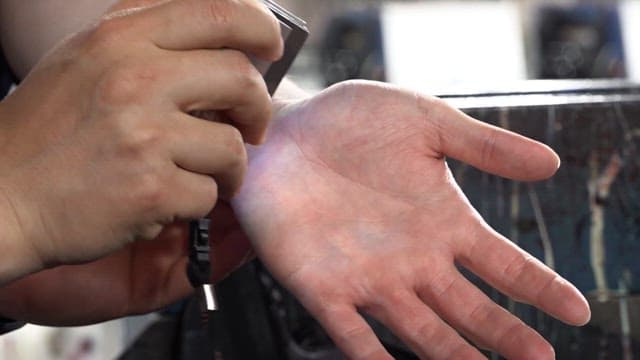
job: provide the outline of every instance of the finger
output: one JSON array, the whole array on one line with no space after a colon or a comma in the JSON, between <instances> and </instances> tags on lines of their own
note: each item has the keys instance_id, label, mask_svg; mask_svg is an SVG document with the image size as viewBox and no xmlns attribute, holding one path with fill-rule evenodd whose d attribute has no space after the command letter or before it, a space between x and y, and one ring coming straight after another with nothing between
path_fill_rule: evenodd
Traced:
<instances>
[{"instance_id":1,"label":"finger","mask_svg":"<svg viewBox=\"0 0 640 360\"><path fill-rule=\"evenodd\" d=\"M508 359L554 359L554 349L538 333L526 325L520 320L492 301L476 287L468 281L454 268L442 275L446 279L444 288L439 288L427 283L420 287L418 291L421 299L447 321L452 326L466 336L480 347L496 351Z\"/></svg>"},{"instance_id":2,"label":"finger","mask_svg":"<svg viewBox=\"0 0 640 360\"><path fill-rule=\"evenodd\" d=\"M281 56L283 49L283 44L280 34L280 27L278 21L265 5L256 0L183 0L181 1L167 1L130 15L132 27L131 31L141 34L148 34L149 39L160 48L175 50L183 50L232 48L246 52L269 61L275 61Z\"/></svg>"},{"instance_id":3,"label":"finger","mask_svg":"<svg viewBox=\"0 0 640 360\"><path fill-rule=\"evenodd\" d=\"M479 226L478 235L472 246L464 248L458 258L459 263L475 273L497 289L516 300L533 305L555 317L569 324L576 325L585 325L590 319L589 305L586 300L574 286L536 259L496 232L486 226Z\"/></svg>"},{"instance_id":4,"label":"finger","mask_svg":"<svg viewBox=\"0 0 640 360\"><path fill-rule=\"evenodd\" d=\"M160 215L170 221L181 220L195 219L204 217L211 212L218 198L218 187L215 180L210 176L193 173L176 167L176 171L173 172L166 200L159 209Z\"/></svg>"},{"instance_id":5,"label":"finger","mask_svg":"<svg viewBox=\"0 0 640 360\"><path fill-rule=\"evenodd\" d=\"M469 344L454 330L412 293L408 291L400 291L386 297L381 295L382 302L366 311L378 319L390 329L394 334L398 336L415 352L422 358L429 359L486 359L479 351Z\"/></svg>"},{"instance_id":6,"label":"finger","mask_svg":"<svg viewBox=\"0 0 640 360\"><path fill-rule=\"evenodd\" d=\"M353 307L344 305L331 305L327 303L322 303L319 309L309 309L335 343L344 353L348 359L355 360L391 360L393 359L384 348L375 334L369 325Z\"/></svg>"},{"instance_id":7,"label":"finger","mask_svg":"<svg viewBox=\"0 0 640 360\"><path fill-rule=\"evenodd\" d=\"M171 135L168 146L173 161L181 168L194 173L211 175L217 183L219 193L222 198L230 198L238 191L247 170L247 155L242 136L237 129L230 125L202 120L185 114L180 114L175 121L176 125Z\"/></svg>"},{"instance_id":8,"label":"finger","mask_svg":"<svg viewBox=\"0 0 640 360\"><path fill-rule=\"evenodd\" d=\"M528 181L548 178L556 172L560 163L559 157L546 145L506 130L476 120L443 102L432 98L424 98L425 110L430 116L436 128L441 153L445 155L465 162L485 171L501 176L517 180L524 180Z\"/></svg>"},{"instance_id":9,"label":"finger","mask_svg":"<svg viewBox=\"0 0 640 360\"><path fill-rule=\"evenodd\" d=\"M188 112L199 110L219 110L241 131L246 142L257 144L261 142L271 117L271 100L265 82L260 74L243 53L233 50L221 50L219 51L192 51L187 54L177 54L169 58L159 69L165 69L162 81L167 84L163 88L170 100L182 110Z\"/></svg>"}]
</instances>

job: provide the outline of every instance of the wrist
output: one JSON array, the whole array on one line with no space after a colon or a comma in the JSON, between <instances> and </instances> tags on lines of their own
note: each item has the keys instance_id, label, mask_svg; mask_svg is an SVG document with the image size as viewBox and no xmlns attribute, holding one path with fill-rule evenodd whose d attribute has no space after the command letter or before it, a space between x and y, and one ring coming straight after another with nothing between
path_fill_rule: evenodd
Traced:
<instances>
[{"instance_id":1,"label":"wrist","mask_svg":"<svg viewBox=\"0 0 640 360\"><path fill-rule=\"evenodd\" d=\"M21 277L43 269L43 263L33 242L30 238L27 232L27 228L21 219L20 212L21 206L15 192L7 183L3 178L0 182L0 250L0 286L8 283Z\"/></svg>"}]
</instances>

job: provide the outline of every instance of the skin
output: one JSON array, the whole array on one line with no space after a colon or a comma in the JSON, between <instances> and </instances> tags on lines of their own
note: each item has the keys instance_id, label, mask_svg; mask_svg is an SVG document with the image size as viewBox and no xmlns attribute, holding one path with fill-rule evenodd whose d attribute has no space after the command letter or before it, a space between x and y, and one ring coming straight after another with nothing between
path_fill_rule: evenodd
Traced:
<instances>
[{"instance_id":1,"label":"skin","mask_svg":"<svg viewBox=\"0 0 640 360\"><path fill-rule=\"evenodd\" d=\"M437 99L376 82L347 82L332 87L311 98L300 101L283 102L264 146L250 149L249 172L240 194L233 200L234 208L258 255L277 279L294 293L323 326L350 359L386 359L390 358L358 311L365 312L382 321L423 359L474 359L483 357L456 332L482 347L496 351L510 359L546 359L555 357L552 347L532 329L494 303L457 271L456 263L467 268L515 300L530 303L565 322L580 326L590 319L589 305L575 287L489 227L473 208L455 182L447 166L446 156L458 159L491 173L517 180L541 180L554 174L560 164L557 155L547 146L515 134L474 120Z\"/></svg>"},{"instance_id":2,"label":"skin","mask_svg":"<svg viewBox=\"0 0 640 360\"><path fill-rule=\"evenodd\" d=\"M179 220L203 217L210 213L219 196L227 199L237 192L246 171L247 161L244 141L256 144L261 142L271 114L271 101L261 76L244 53L272 61L280 57L282 46L277 20L263 5L255 1L236 1L223 4L210 0L186 0L160 3L127 11L114 10L90 27L69 37L41 59L15 91L0 103L0 143L4 152L0 164L0 206L3 258L0 267L0 284L54 266L90 262L119 251L128 252L128 256L120 255L121 262L148 263L144 249L152 249L158 244L146 245L144 241L156 238L164 227ZM157 259L157 264L180 275L180 286L170 287L159 302L149 301L144 310L150 310L186 295L184 273L185 254L182 250L169 259ZM189 114L214 110L229 124L200 119ZM1 2L4 20L23 6L24 2ZM19 307L7 306L4 315L27 320L29 315L16 313ZM141 283L131 271L123 271L122 283ZM187 27L171 21L197 12ZM165 234L161 238L174 238L183 249L183 237ZM149 287L159 289L166 279L156 279ZM25 54L7 53L13 64ZM124 313L113 311L95 317ZM246 241L239 248L247 251Z\"/></svg>"},{"instance_id":3,"label":"skin","mask_svg":"<svg viewBox=\"0 0 640 360\"><path fill-rule=\"evenodd\" d=\"M572 285L490 228L471 206L449 173L445 157L457 158L486 171L517 180L538 180L552 176L559 166L558 156L545 145L474 120L436 99L380 83L348 82L329 88L316 96L276 101L274 116L263 146L248 148L249 168L244 184L232 203L235 214L257 253L277 279L298 297L350 359L386 359L390 357L358 312L367 312L382 321L424 359L472 359L483 356L458 334L483 347L493 349L511 359L553 359L553 348L534 331L486 297L457 271L456 264L466 267L512 298L534 305L569 324L581 325L591 316L585 299ZM174 290L171 284L184 284L183 268L172 271L184 234L179 225L170 225L144 254L148 256L133 256L143 241L107 258L89 264L61 267L40 273L1 289L0 309L19 309L20 315L54 323L64 322L79 323L138 311L163 303L185 289ZM217 208L212 218L221 224L214 232L234 245L245 239L229 208ZM105 300L88 310L71 308L68 302L97 295ZM109 297L102 284L108 284L122 290ZM112 270L128 261L130 265L120 276ZM65 297L66 303L50 300ZM97 285L87 292L87 283ZM62 286L41 286L50 282Z\"/></svg>"}]
</instances>

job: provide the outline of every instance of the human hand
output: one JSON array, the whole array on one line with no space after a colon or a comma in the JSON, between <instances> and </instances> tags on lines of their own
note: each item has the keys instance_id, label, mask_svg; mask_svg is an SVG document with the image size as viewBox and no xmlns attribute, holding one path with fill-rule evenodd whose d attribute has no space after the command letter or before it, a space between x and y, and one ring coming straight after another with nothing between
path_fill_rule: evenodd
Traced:
<instances>
[{"instance_id":1,"label":"human hand","mask_svg":"<svg viewBox=\"0 0 640 360\"><path fill-rule=\"evenodd\" d=\"M158 3L150 6L110 13L91 29L74 35L42 60L12 95L0 103L0 142L3 152L0 162L0 212L6 251L0 270L0 284L45 266L90 261L120 249L138 239L153 239L164 226L176 220L202 217L210 211L219 196L229 198L238 188L246 169L244 142L260 143L270 116L271 102L261 76L245 54L269 60L276 60L283 51L278 22L259 1L183 0ZM201 110L218 110L231 124L201 120L188 114Z\"/></svg>"},{"instance_id":2,"label":"human hand","mask_svg":"<svg viewBox=\"0 0 640 360\"><path fill-rule=\"evenodd\" d=\"M42 325L69 326L89 324L129 315L141 314L156 310L174 302L193 292L185 272L188 259L188 223L175 223L165 227L159 236L152 241L136 242L111 255L86 264L60 266L42 271L13 282L0 288L0 313L4 316ZM252 258L253 252L248 240L238 226L230 206L223 202L219 202L211 214L211 231L212 283L218 282L235 269Z\"/></svg>"},{"instance_id":3,"label":"human hand","mask_svg":"<svg viewBox=\"0 0 640 360\"><path fill-rule=\"evenodd\" d=\"M539 334L492 301L460 274L455 264L462 265L513 299L534 305L568 324L581 325L591 316L586 300L574 287L543 264L491 229L472 207L455 182L444 159L447 155L497 175L524 181L544 179L555 173L560 163L554 152L544 145L472 119L439 100L378 83L350 82L333 86L314 97L287 105L273 122L269 137L263 146L251 149L248 175L239 195L233 201L234 208L258 255L275 277L295 294L350 359L385 359L390 357L358 311L377 317L423 359L475 359L483 356L461 337L513 359L552 359L554 350Z\"/></svg>"}]
</instances>

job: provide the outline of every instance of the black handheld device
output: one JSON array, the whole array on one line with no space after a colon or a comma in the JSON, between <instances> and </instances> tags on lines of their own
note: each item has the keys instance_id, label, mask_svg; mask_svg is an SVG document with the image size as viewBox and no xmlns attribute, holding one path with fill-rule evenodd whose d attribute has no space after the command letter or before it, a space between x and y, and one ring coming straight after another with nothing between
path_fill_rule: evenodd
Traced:
<instances>
[{"instance_id":1,"label":"black handheld device","mask_svg":"<svg viewBox=\"0 0 640 360\"><path fill-rule=\"evenodd\" d=\"M302 48L309 34L305 21L296 16L271 0L262 0L277 18L280 23L281 33L284 43L284 52L282 58L275 62L270 62L255 60L253 62L263 76L270 94L272 95L275 91L289 69L301 48Z\"/></svg>"}]
</instances>

